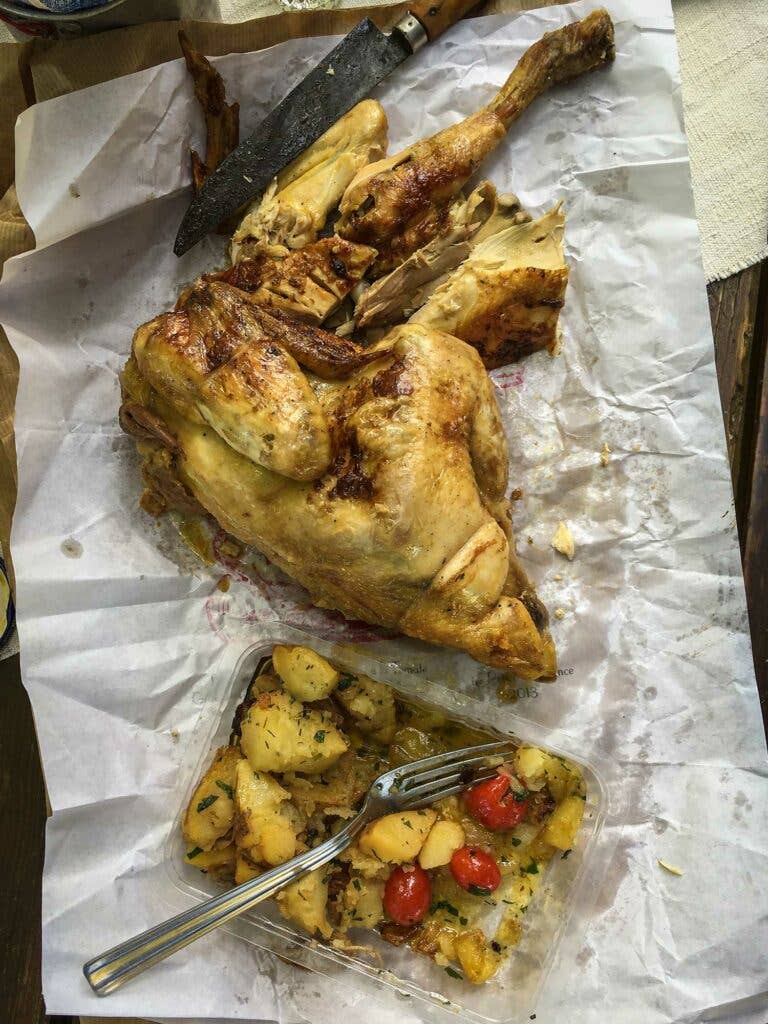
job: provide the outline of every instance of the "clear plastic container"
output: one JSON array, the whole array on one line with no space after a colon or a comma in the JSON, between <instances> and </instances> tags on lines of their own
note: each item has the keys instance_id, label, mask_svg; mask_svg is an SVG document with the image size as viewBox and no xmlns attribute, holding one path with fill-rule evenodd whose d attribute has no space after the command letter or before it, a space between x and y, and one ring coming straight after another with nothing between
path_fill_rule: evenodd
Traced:
<instances>
[{"instance_id":1,"label":"clear plastic container","mask_svg":"<svg viewBox=\"0 0 768 1024\"><path fill-rule=\"evenodd\" d=\"M418 1013L426 1020L464 1019L472 1021L512 1024L529 1020L556 958L571 960L577 951L610 850L601 839L609 802L605 768L585 759L566 735L554 734L518 716L504 706L494 706L492 723L488 721L489 706L388 660L380 659L368 648L323 640L277 622L263 625L249 643L229 644L210 674L206 699L193 732L184 736L182 799L166 840L164 858L169 879L177 891L176 904L188 905L222 889L186 861L180 825L182 815L216 747L228 743L233 715L261 658L270 654L275 643L299 644L311 647L350 672L360 672L388 684L412 701L437 708L451 719L554 752L580 765L588 790L584 818L572 854L553 859L526 915L523 937L495 977L480 987L448 976L444 968L406 946L394 947L372 932L358 933L380 955L380 962L321 944L284 919L272 900L262 904L224 927L252 944L306 968L354 985L357 992L369 985L379 990L375 996L411 997L422 1002Z\"/></svg>"}]
</instances>

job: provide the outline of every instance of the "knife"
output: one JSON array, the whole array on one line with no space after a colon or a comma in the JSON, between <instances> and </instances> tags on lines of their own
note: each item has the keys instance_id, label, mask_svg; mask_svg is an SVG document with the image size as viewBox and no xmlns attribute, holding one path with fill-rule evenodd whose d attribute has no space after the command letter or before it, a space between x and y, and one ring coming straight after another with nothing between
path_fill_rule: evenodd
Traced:
<instances>
[{"instance_id":1,"label":"knife","mask_svg":"<svg viewBox=\"0 0 768 1024\"><path fill-rule=\"evenodd\" d=\"M366 17L291 91L248 137L244 139L207 179L185 214L176 237L174 251L179 257L244 204L263 194L275 175L317 139L402 62L461 18L479 0L417 0L389 33L382 32Z\"/></svg>"}]
</instances>

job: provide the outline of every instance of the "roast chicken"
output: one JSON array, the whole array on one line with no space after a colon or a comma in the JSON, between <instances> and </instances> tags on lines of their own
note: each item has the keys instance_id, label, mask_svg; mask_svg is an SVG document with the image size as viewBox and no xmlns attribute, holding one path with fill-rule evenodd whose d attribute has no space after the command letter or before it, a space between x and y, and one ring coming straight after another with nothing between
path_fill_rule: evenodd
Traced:
<instances>
[{"instance_id":1,"label":"roast chicken","mask_svg":"<svg viewBox=\"0 0 768 1024\"><path fill-rule=\"evenodd\" d=\"M528 678L551 677L555 668L554 646L545 628L546 614L514 553L507 500L507 447L491 383L477 354L464 343L444 333L413 324L397 327L368 351L358 353L358 366L343 379L325 379L301 366L303 337L291 345L292 326L263 314L247 294L223 282L201 281L186 295L180 309L162 315L139 329L124 377L124 426L145 441L145 477L154 505L176 505L180 484L187 508L194 499L234 536L258 549L308 590L315 604L426 640L459 648L478 659ZM322 343L349 365L351 343L327 334Z\"/></svg>"},{"instance_id":2,"label":"roast chicken","mask_svg":"<svg viewBox=\"0 0 768 1024\"><path fill-rule=\"evenodd\" d=\"M362 102L282 173L266 196L249 211L233 239L231 267L202 277L182 293L176 307L138 328L122 379L121 426L138 439L146 488L141 504L152 513L211 514L228 533L258 550L305 587L316 605L470 654L479 661L528 679L554 678L557 663L544 609L516 556L510 517L507 444L487 367L498 366L542 348L554 351L567 278L562 246L564 217L560 206L534 221L512 196L501 195L486 181L465 196L462 186L525 106L545 88L612 59L612 22L603 10L581 21L549 34L527 52L497 97L478 114L393 158L385 159L386 117L375 101Z\"/></svg>"}]
</instances>

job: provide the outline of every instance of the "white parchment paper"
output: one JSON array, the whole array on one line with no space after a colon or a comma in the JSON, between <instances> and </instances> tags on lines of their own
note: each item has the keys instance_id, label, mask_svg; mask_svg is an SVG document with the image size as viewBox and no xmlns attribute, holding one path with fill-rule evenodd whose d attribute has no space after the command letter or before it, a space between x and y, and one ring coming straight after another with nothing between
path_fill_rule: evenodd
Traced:
<instances>
[{"instance_id":1,"label":"white parchment paper","mask_svg":"<svg viewBox=\"0 0 768 1024\"><path fill-rule=\"evenodd\" d=\"M548 95L527 112L483 171L535 212L564 199L570 277L561 356L539 355L494 375L510 438L512 483L526 492L514 519L523 556L548 606L565 614L552 622L563 673L555 685L521 688L517 711L535 722L568 730L588 754L608 758L616 767L612 796L623 823L613 825L614 854L575 960L562 957L537 1010L537 1020L630 1024L727 1018L763 1020L758 994L768 987L768 819L765 748L751 662L742 579L679 94L677 59L669 0L615 0L617 64ZM53 815L48 824L43 909L44 992L50 1013L335 1022L357 1013L367 1020L411 1024L421 1013L413 1001L372 1000L349 985L302 973L220 932L102 1002L91 995L80 972L83 961L169 913L161 848L177 806L184 741L206 707L212 672L226 644L255 630L259 619L281 617L318 633L374 642L377 636L296 603L296 592L263 569L255 584L226 564L190 572L168 530L137 510L140 482L133 442L117 429L118 374L136 324L171 306L181 286L220 258L224 243L213 238L178 261L170 247L187 200L188 144L199 139L200 119L179 61L36 106L20 118L17 134L19 196L39 249L8 263L0 290L0 318L22 362L16 422L20 488L13 537L24 678L35 712ZM520 16L467 21L406 64L377 92L389 114L392 151L475 110L499 87L523 50L544 31L584 15L594 4L578 3ZM327 40L295 40L274 49L218 61L248 129L330 48ZM432 655L427 665L486 698L492 716L492 674L460 659ZM570 523L578 550L571 564L548 545L559 520ZM667 874L656 864L659 857L684 869L682 878ZM224 570L234 574L226 596L214 586Z\"/></svg>"}]
</instances>

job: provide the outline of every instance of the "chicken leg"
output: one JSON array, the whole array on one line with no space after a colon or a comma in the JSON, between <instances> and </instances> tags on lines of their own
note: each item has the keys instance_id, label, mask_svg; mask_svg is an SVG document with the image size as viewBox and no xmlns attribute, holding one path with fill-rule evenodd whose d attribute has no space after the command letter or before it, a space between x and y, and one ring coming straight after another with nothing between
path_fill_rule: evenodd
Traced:
<instances>
[{"instance_id":1,"label":"chicken leg","mask_svg":"<svg viewBox=\"0 0 768 1024\"><path fill-rule=\"evenodd\" d=\"M421 140L397 154L364 167L349 184L341 200L337 233L349 240L372 246L379 251L371 273L375 278L391 270L429 240L450 230L449 206L484 158L491 153L524 110L549 87L611 62L615 54L612 22L606 10L598 9L582 20L546 34L527 50L497 95L486 107L428 139Z\"/></svg>"}]
</instances>

